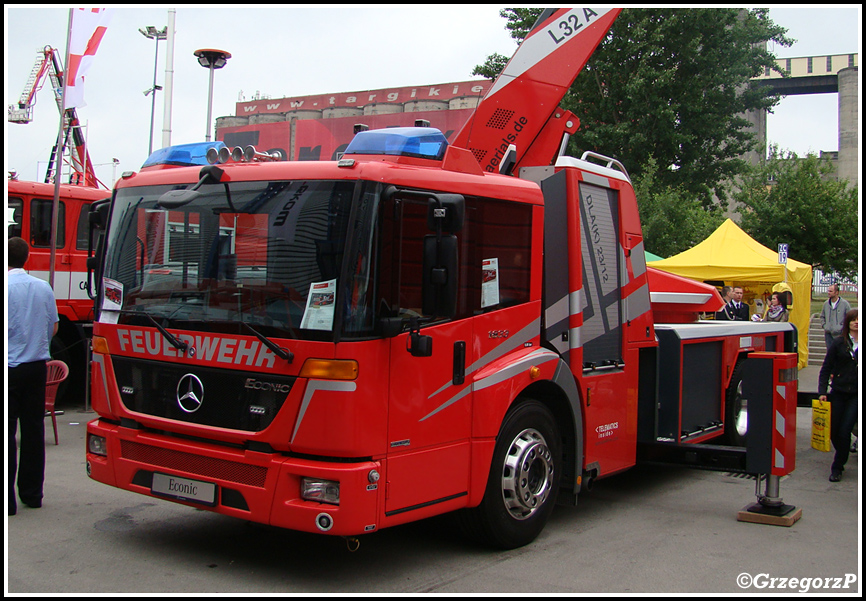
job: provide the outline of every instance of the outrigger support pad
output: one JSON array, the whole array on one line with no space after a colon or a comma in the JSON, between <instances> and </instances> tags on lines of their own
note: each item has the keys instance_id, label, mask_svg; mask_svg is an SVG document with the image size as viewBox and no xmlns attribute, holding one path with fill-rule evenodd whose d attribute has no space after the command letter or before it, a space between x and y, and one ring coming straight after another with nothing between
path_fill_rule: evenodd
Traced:
<instances>
[{"instance_id":1,"label":"outrigger support pad","mask_svg":"<svg viewBox=\"0 0 866 601\"><path fill-rule=\"evenodd\" d=\"M738 513L738 521L790 527L802 517L802 510L792 505L784 504L782 499L779 495L780 476L758 474L756 481L756 495L759 502L747 506ZM762 479L766 481L765 493L761 495L760 488Z\"/></svg>"}]
</instances>

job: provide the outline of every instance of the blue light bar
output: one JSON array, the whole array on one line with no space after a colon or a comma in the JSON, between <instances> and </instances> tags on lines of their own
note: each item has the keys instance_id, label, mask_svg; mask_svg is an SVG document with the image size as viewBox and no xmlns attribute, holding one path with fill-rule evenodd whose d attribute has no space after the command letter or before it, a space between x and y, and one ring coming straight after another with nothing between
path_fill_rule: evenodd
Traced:
<instances>
[{"instance_id":1,"label":"blue light bar","mask_svg":"<svg viewBox=\"0 0 866 601\"><path fill-rule=\"evenodd\" d=\"M207 151L212 147L218 150L226 145L221 141L215 142L202 142L178 145L163 148L153 152L147 159L141 167L144 168L159 165L168 165L181 167L186 166L203 166L209 164L206 158Z\"/></svg>"},{"instance_id":2,"label":"blue light bar","mask_svg":"<svg viewBox=\"0 0 866 601\"><path fill-rule=\"evenodd\" d=\"M439 129L425 127L399 127L358 132L346 149L343 155L383 155L406 156L438 160L443 159L448 143L446 138Z\"/></svg>"}]
</instances>

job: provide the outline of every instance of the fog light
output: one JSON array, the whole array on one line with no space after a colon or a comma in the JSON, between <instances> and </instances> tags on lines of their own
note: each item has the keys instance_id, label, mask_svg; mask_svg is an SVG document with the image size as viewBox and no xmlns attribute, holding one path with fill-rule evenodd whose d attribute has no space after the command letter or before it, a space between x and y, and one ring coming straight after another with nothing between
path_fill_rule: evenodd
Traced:
<instances>
[{"instance_id":1,"label":"fog light","mask_svg":"<svg viewBox=\"0 0 866 601\"><path fill-rule=\"evenodd\" d=\"M107 449L106 438L94 435L88 435L88 451L91 453L96 455L107 456Z\"/></svg>"},{"instance_id":2,"label":"fog light","mask_svg":"<svg viewBox=\"0 0 866 601\"><path fill-rule=\"evenodd\" d=\"M340 499L340 487L339 482L309 478L302 478L301 483L301 497L306 500L339 505Z\"/></svg>"},{"instance_id":3,"label":"fog light","mask_svg":"<svg viewBox=\"0 0 866 601\"><path fill-rule=\"evenodd\" d=\"M320 513L316 518L316 525L322 532L326 532L330 530L333 526L333 518L329 515L325 513Z\"/></svg>"}]
</instances>

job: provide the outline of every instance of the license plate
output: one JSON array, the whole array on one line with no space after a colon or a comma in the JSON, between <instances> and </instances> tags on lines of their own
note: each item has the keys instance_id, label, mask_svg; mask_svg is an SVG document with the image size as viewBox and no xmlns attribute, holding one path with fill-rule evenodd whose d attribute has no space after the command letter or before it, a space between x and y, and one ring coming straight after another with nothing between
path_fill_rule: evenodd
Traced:
<instances>
[{"instance_id":1,"label":"license plate","mask_svg":"<svg viewBox=\"0 0 866 601\"><path fill-rule=\"evenodd\" d=\"M216 484L157 473L153 473L151 492L161 495L183 500L192 501L209 505L216 505Z\"/></svg>"}]
</instances>

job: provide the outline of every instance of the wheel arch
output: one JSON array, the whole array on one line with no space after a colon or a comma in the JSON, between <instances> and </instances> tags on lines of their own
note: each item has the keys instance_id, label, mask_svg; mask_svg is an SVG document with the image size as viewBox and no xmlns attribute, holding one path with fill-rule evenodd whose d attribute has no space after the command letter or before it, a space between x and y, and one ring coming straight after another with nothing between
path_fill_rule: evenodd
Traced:
<instances>
[{"instance_id":1,"label":"wheel arch","mask_svg":"<svg viewBox=\"0 0 866 601\"><path fill-rule=\"evenodd\" d=\"M550 410L559 426L562 452L562 468L559 485L560 489L559 502L563 504L575 504L580 487L578 478L582 475L583 459L583 418L579 394L573 375L564 363L560 362L552 380L534 382L521 391L515 400L516 403L525 398L534 399L542 403Z\"/></svg>"},{"instance_id":2,"label":"wheel arch","mask_svg":"<svg viewBox=\"0 0 866 601\"><path fill-rule=\"evenodd\" d=\"M551 411L558 427L563 451L561 477L559 484L561 499L566 502L576 494L579 488L576 482L582 471L584 450L583 445L583 418L579 393L575 379L568 366L558 355L548 351L541 352L535 351L534 355L504 359L476 375L476 384L484 382L492 376L490 384L480 386L475 391L473 403L473 474L487 473L492 459L495 442L507 417L519 404L530 399L539 401ZM480 503L486 484L486 478L473 477L468 502L470 507ZM538 366L534 380L528 365Z\"/></svg>"}]
</instances>

